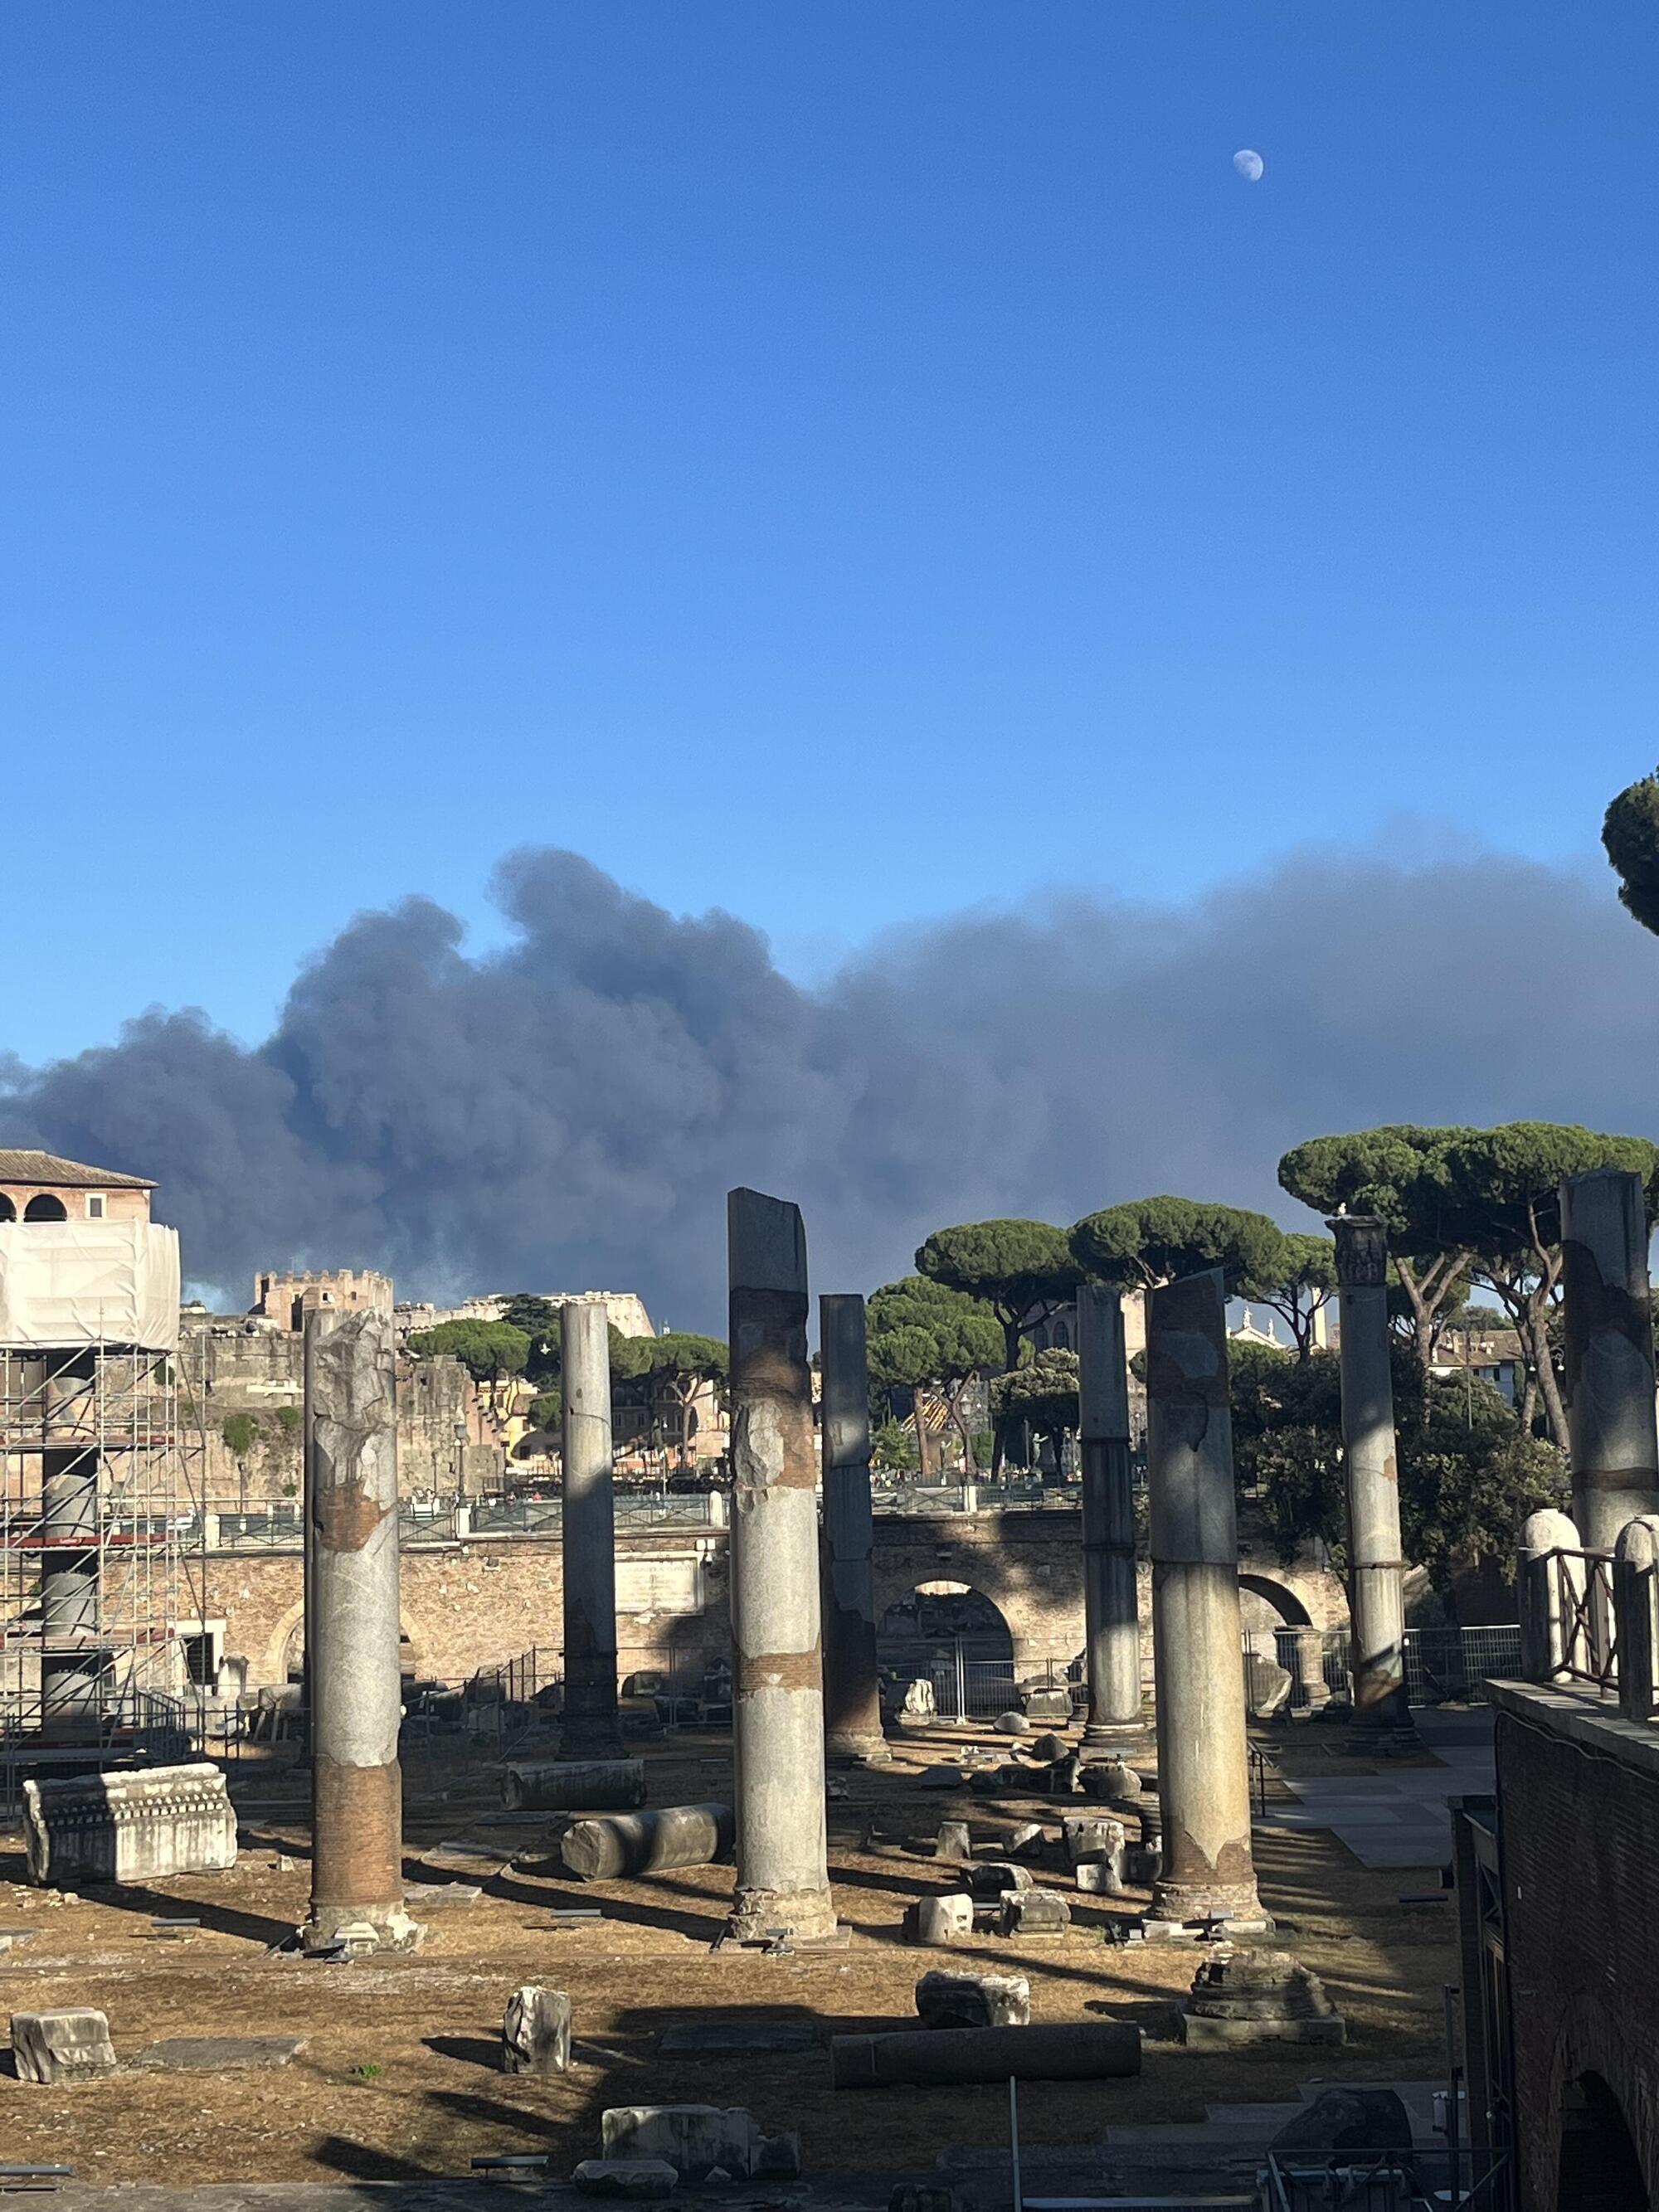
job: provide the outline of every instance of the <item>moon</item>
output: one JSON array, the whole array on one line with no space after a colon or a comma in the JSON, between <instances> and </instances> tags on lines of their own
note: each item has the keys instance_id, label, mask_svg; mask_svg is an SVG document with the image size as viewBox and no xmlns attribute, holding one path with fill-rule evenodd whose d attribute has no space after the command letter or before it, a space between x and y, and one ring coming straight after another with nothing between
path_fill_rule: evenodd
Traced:
<instances>
[{"instance_id":1,"label":"moon","mask_svg":"<svg viewBox=\"0 0 1659 2212\"><path fill-rule=\"evenodd\" d=\"M1260 180L1264 174L1265 164L1260 154L1252 149L1245 148L1237 151L1232 158L1232 165L1242 179L1253 183Z\"/></svg>"}]
</instances>

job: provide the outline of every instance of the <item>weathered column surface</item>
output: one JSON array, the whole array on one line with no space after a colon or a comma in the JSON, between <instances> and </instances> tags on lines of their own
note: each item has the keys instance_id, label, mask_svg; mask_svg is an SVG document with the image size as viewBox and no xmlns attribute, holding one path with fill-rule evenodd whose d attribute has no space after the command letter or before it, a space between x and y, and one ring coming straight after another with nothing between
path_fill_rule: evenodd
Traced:
<instances>
[{"instance_id":1,"label":"weathered column surface","mask_svg":"<svg viewBox=\"0 0 1659 2212\"><path fill-rule=\"evenodd\" d=\"M1527 1680L1551 1684L1565 1678L1575 1617L1583 1597L1585 1581L1582 1539L1574 1521L1558 1510L1540 1508L1523 1522L1517 1545L1516 1592L1522 1675Z\"/></svg>"},{"instance_id":2,"label":"weathered column surface","mask_svg":"<svg viewBox=\"0 0 1659 2212\"><path fill-rule=\"evenodd\" d=\"M733 1733L737 1830L737 1885L729 1932L741 1941L758 1941L777 1928L791 1929L798 1941L824 1940L835 1932L836 1916L828 1881L816 1468L806 1338L808 1290L804 1225L795 1206L741 1188L728 1194L732 1501L730 1577L734 1656Z\"/></svg>"},{"instance_id":3,"label":"weathered column surface","mask_svg":"<svg viewBox=\"0 0 1659 2212\"><path fill-rule=\"evenodd\" d=\"M1611 1550L1630 1519L1659 1510L1659 1434L1656 1431L1654 1337L1649 1304L1648 1237L1641 1178L1632 1171L1605 1170L1568 1178L1560 1188L1565 1360L1575 1520L1586 1549Z\"/></svg>"},{"instance_id":4,"label":"weathered column surface","mask_svg":"<svg viewBox=\"0 0 1659 2212\"><path fill-rule=\"evenodd\" d=\"M1253 1865L1234 1478L1228 1393L1224 1281L1213 1269L1157 1289L1147 1300L1148 1466L1163 1872L1155 1887L1146 1933L1171 1937L1193 1921L1224 1917L1250 1926L1264 1922Z\"/></svg>"},{"instance_id":5,"label":"weathered column surface","mask_svg":"<svg viewBox=\"0 0 1659 2212\"><path fill-rule=\"evenodd\" d=\"M890 1764L892 1757L883 1734L877 1659L872 1562L873 1528L870 1468L871 1443L865 1302L859 1295L824 1295L819 1301L822 1384L823 1687L826 1754L837 1763Z\"/></svg>"},{"instance_id":6,"label":"weathered column surface","mask_svg":"<svg viewBox=\"0 0 1659 2212\"><path fill-rule=\"evenodd\" d=\"M601 1301L567 1301L561 1308L562 1393L563 1708L560 1757L568 1759L617 1759L624 1755L618 1717L612 1423L607 1309Z\"/></svg>"},{"instance_id":7,"label":"weathered column surface","mask_svg":"<svg viewBox=\"0 0 1659 2212\"><path fill-rule=\"evenodd\" d=\"M1089 1708L1082 1748L1085 1755L1111 1753L1143 1733L1140 1654L1127 1358L1121 1296L1115 1291L1091 1285L1081 1288L1077 1297L1086 1682Z\"/></svg>"},{"instance_id":8,"label":"weathered column surface","mask_svg":"<svg viewBox=\"0 0 1659 2212\"><path fill-rule=\"evenodd\" d=\"M304 1339L304 1473L311 1576L313 1844L311 1911L301 1935L307 1949L325 1948L347 1924L368 1923L387 1948L410 1948L422 1936L404 1909L401 1778L398 1753L401 1708L398 1547L393 1341L389 1314L334 1310L307 1315Z\"/></svg>"},{"instance_id":9,"label":"weathered column surface","mask_svg":"<svg viewBox=\"0 0 1659 2212\"><path fill-rule=\"evenodd\" d=\"M1342 1425L1348 1533L1352 1665L1355 1722L1364 1728L1401 1729L1410 1725L1405 1680L1403 1569L1387 1296L1389 1253L1385 1224L1374 1218L1339 1215L1328 1223L1336 1239Z\"/></svg>"}]
</instances>

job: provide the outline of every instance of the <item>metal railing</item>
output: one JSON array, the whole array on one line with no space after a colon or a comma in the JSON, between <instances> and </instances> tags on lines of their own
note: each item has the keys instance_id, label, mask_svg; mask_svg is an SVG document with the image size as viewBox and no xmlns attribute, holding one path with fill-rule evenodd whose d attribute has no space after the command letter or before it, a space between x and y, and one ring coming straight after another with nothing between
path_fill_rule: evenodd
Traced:
<instances>
[{"instance_id":1,"label":"metal railing","mask_svg":"<svg viewBox=\"0 0 1659 2212\"><path fill-rule=\"evenodd\" d=\"M1338 2205L1346 2212L1431 2212L1431 2208L1455 2208L1455 2212L1505 2212L1510 2202L1507 2155L1449 2147L1412 2150L1345 2150L1321 2159L1313 2154L1269 2152L1260 2179L1263 2212L1326 2212Z\"/></svg>"},{"instance_id":2,"label":"metal railing","mask_svg":"<svg viewBox=\"0 0 1659 2212\"><path fill-rule=\"evenodd\" d=\"M1570 1679L1593 1686L1604 1694L1617 1693L1618 1662L1611 1553L1602 1551L1560 1549L1550 1554L1548 1563L1560 1625L1563 1673Z\"/></svg>"},{"instance_id":3,"label":"metal railing","mask_svg":"<svg viewBox=\"0 0 1659 2212\"><path fill-rule=\"evenodd\" d=\"M100 1711L98 1742L65 1747L62 1753L41 1741L44 1706L38 1692L9 1692L0 1698L0 1815L14 1820L21 1810L22 1782L37 1774L50 1774L55 1765L66 1761L76 1771L142 1762L166 1765L191 1757L192 1746L191 1717L183 1699L130 1685L108 1687Z\"/></svg>"}]
</instances>

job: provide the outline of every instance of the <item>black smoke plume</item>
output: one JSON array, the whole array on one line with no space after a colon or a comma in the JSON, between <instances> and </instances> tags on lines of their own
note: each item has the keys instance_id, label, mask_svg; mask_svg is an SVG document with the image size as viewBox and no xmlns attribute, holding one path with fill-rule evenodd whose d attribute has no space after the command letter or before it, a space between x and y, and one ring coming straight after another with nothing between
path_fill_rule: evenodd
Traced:
<instances>
[{"instance_id":1,"label":"black smoke plume","mask_svg":"<svg viewBox=\"0 0 1659 2212\"><path fill-rule=\"evenodd\" d=\"M456 919L422 897L356 919L297 978L274 1035L246 1050L195 1012L145 1013L113 1045L11 1076L0 1097L0 1138L156 1176L159 1213L181 1230L187 1274L240 1306L263 1265L378 1266L404 1296L526 1289L635 1288L676 1326L722 1328L724 1191L741 1182L797 1199L805 1212L816 1287L865 1290L908 1267L912 1248L935 1225L995 1213L1030 1213L1066 1223L1088 1209L1165 1188L1297 1214L1273 1182L1279 1152L1305 1135L1389 1120L1486 1121L1532 1116L1658 1134L1659 949L1620 912L1608 880L1499 856L1396 866L1371 854L1298 853L1261 877L1168 910L1077 896L1018 913L968 913L877 942L816 990L781 975L757 931L721 911L676 918L566 851L510 855L495 886L515 935L505 951L468 957Z\"/></svg>"}]
</instances>

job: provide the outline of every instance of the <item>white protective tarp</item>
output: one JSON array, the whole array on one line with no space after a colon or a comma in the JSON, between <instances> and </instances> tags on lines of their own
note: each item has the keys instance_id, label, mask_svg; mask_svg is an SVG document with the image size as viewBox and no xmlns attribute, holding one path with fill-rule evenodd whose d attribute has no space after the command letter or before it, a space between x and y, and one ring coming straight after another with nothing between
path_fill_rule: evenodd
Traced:
<instances>
[{"instance_id":1,"label":"white protective tarp","mask_svg":"<svg viewBox=\"0 0 1659 2212\"><path fill-rule=\"evenodd\" d=\"M103 1344L172 1352L178 1344L180 1273L177 1232L172 1228L138 1220L0 1224L0 1346L26 1349Z\"/></svg>"}]
</instances>

